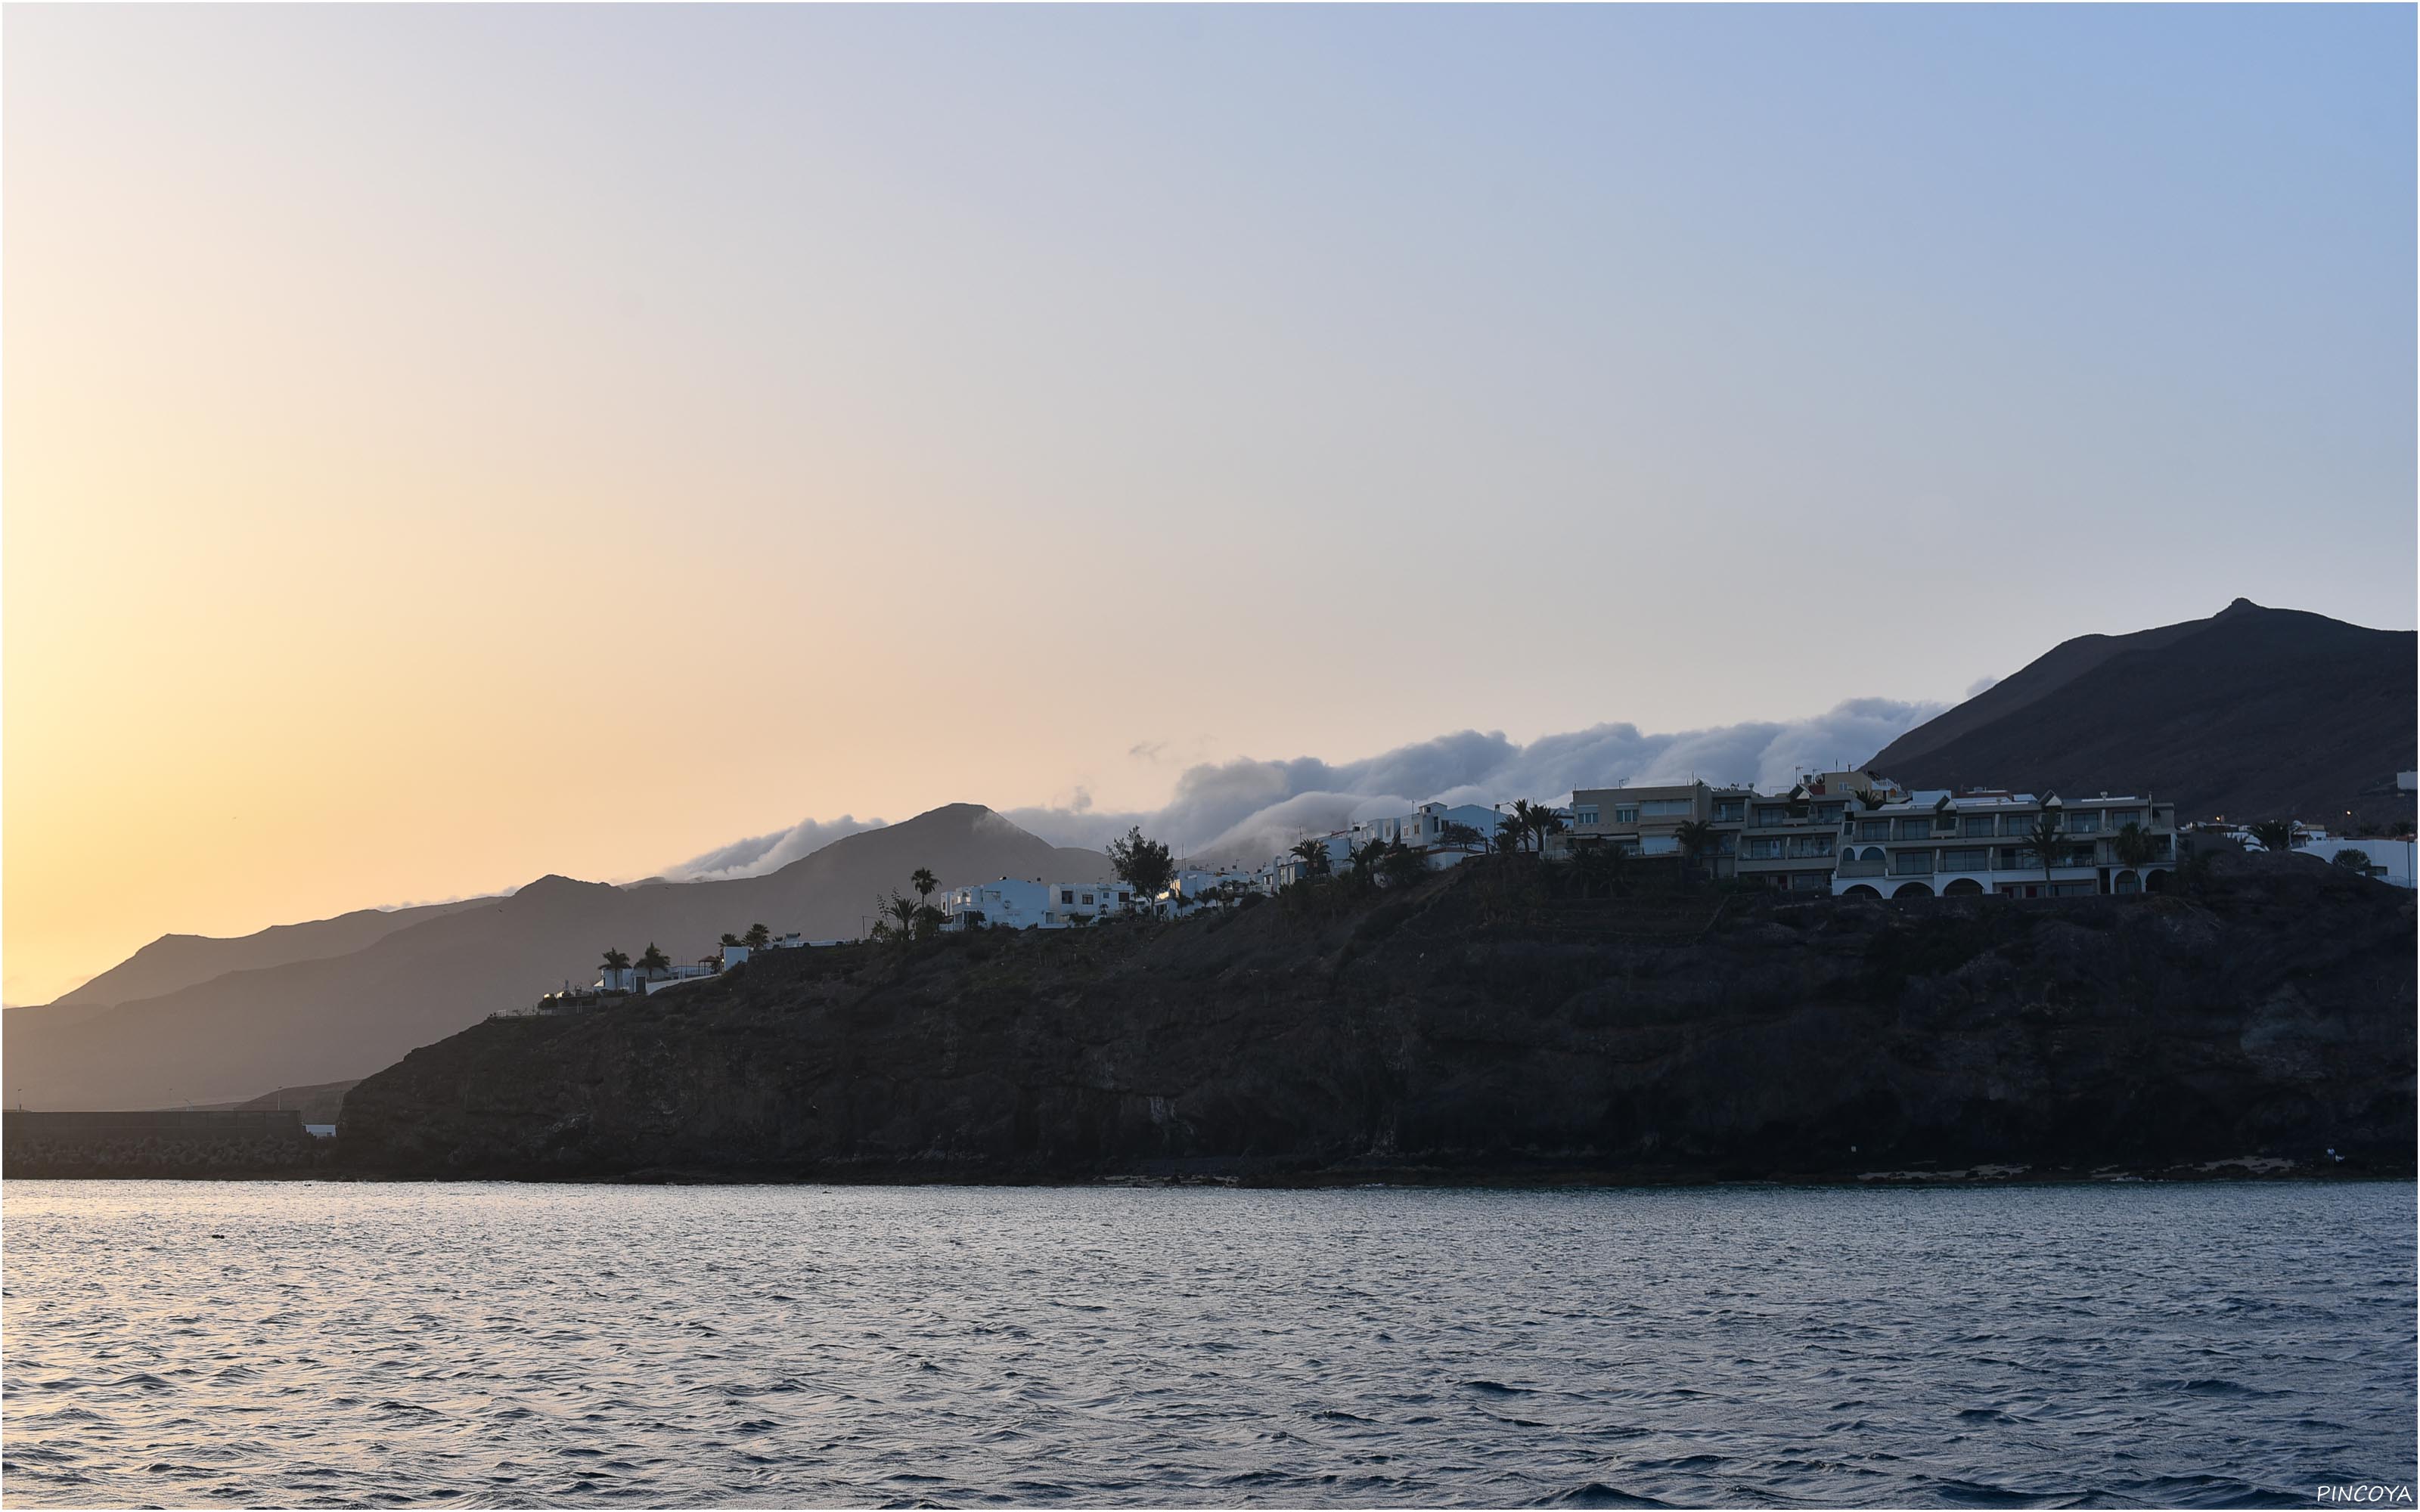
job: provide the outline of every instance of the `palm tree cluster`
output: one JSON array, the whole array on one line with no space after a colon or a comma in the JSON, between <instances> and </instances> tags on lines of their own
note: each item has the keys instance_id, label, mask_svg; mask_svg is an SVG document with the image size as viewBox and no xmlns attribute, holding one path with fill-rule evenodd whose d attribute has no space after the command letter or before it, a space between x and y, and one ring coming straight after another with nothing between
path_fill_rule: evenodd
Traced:
<instances>
[{"instance_id":1,"label":"palm tree cluster","mask_svg":"<svg viewBox=\"0 0 2420 1512\"><path fill-rule=\"evenodd\" d=\"M928 868L920 867L909 875L910 886L917 896L911 899L895 890L876 896L877 918L871 935L876 942L910 945L937 937L948 921L947 913L928 902L939 882L936 876Z\"/></svg>"},{"instance_id":2,"label":"palm tree cluster","mask_svg":"<svg viewBox=\"0 0 2420 1512\"><path fill-rule=\"evenodd\" d=\"M1509 813L1498 821L1497 847L1508 852L1528 852L1543 856L1547 836L1561 832L1567 825L1550 805L1533 803L1526 798L1514 801Z\"/></svg>"}]
</instances>

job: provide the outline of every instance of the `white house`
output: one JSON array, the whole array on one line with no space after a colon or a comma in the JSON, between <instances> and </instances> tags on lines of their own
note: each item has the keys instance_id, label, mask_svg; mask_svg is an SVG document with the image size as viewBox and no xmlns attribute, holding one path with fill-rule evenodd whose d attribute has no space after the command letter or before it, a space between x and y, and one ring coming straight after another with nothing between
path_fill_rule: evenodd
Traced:
<instances>
[{"instance_id":1,"label":"white house","mask_svg":"<svg viewBox=\"0 0 2420 1512\"><path fill-rule=\"evenodd\" d=\"M2340 851L2358 851L2366 857L2368 873L2376 879L2405 888L2413 888L2413 841L2371 838L2367 839L2335 839L2307 841L2296 844L2296 854L2306 855L2333 863Z\"/></svg>"},{"instance_id":2,"label":"white house","mask_svg":"<svg viewBox=\"0 0 2420 1512\"><path fill-rule=\"evenodd\" d=\"M1492 845L1503 814L1491 807L1477 804L1450 805L1433 802L1420 805L1410 814L1357 822L1348 832L1353 849L1372 843L1388 844L1399 841L1407 846L1430 852L1434 867L1450 866L1469 853L1448 845L1446 826L1456 824L1468 829L1478 838L1472 842L1481 852Z\"/></svg>"},{"instance_id":3,"label":"white house","mask_svg":"<svg viewBox=\"0 0 2420 1512\"><path fill-rule=\"evenodd\" d=\"M1067 927L1080 918L1087 921L1132 910L1132 889L1122 883L1059 883L1005 877L996 881L950 890L939 904L950 920L945 928L1054 929Z\"/></svg>"}]
</instances>

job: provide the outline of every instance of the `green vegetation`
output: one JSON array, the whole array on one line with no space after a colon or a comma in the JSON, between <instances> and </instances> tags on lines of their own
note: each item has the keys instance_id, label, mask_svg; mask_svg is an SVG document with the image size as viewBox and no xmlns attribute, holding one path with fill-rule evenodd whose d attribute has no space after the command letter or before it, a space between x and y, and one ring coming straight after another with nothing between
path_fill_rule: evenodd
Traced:
<instances>
[{"instance_id":1,"label":"green vegetation","mask_svg":"<svg viewBox=\"0 0 2420 1512\"><path fill-rule=\"evenodd\" d=\"M1175 872L1172 853L1169 845L1145 838L1138 826L1131 828L1126 836L1111 841L1107 850L1117 876L1133 889L1137 904L1147 904L1168 887Z\"/></svg>"},{"instance_id":2,"label":"green vegetation","mask_svg":"<svg viewBox=\"0 0 2420 1512\"><path fill-rule=\"evenodd\" d=\"M2141 867L2158 858L2159 849L2157 839L2135 823L2130 822L2121 827L2112 839L2112 853L2120 864L2131 867Z\"/></svg>"},{"instance_id":3,"label":"green vegetation","mask_svg":"<svg viewBox=\"0 0 2420 1512\"><path fill-rule=\"evenodd\" d=\"M2044 810L2024 837L2025 847L2036 858L2042 869L2045 885L2049 884L2064 837L2058 826L2057 813Z\"/></svg>"},{"instance_id":4,"label":"green vegetation","mask_svg":"<svg viewBox=\"0 0 2420 1512\"><path fill-rule=\"evenodd\" d=\"M1692 818L1677 826L1674 836L1686 858L1710 881L1714 878L1712 859L1719 844L1721 832L1710 822Z\"/></svg>"},{"instance_id":5,"label":"green vegetation","mask_svg":"<svg viewBox=\"0 0 2420 1512\"><path fill-rule=\"evenodd\" d=\"M2293 826L2291 821L2284 819L2270 819L2257 822L2249 826L2249 834L2264 850L2274 853L2284 853L2292 851Z\"/></svg>"}]
</instances>

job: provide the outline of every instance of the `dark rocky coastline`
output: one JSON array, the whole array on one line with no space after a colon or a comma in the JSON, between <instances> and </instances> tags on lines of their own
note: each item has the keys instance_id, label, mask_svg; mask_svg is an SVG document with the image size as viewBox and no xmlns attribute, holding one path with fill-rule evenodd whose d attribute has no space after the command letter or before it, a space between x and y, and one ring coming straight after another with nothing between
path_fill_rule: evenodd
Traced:
<instances>
[{"instance_id":1,"label":"dark rocky coastline","mask_svg":"<svg viewBox=\"0 0 2420 1512\"><path fill-rule=\"evenodd\" d=\"M943 1180L1236 1180L1254 1182L1805 1180L2409 1174L2414 1151L2414 912L2412 896L2301 858L2228 857L2195 896L1797 903L1670 889L1584 903L1551 901L1519 857L1469 866L1409 891L1312 913L1272 902L1215 919L763 955L724 978L581 1016L495 1020L414 1052L347 1096L334 1159L338 1172L400 1179Z\"/></svg>"}]
</instances>

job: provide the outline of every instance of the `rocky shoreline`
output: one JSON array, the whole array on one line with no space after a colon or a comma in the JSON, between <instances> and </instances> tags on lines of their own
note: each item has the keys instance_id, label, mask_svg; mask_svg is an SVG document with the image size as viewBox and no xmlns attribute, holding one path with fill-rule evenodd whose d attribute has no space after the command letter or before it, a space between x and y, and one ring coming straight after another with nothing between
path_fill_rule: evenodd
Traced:
<instances>
[{"instance_id":1,"label":"rocky shoreline","mask_svg":"<svg viewBox=\"0 0 2420 1512\"><path fill-rule=\"evenodd\" d=\"M407 1179L1044 1182L1199 1180L1270 1185L1946 1181L2404 1176L2413 1168L2412 895L2296 857L2231 859L2193 897L1792 903L1667 888L1585 902L1556 898L1515 858L1466 867L1412 889L1317 910L1269 903L1215 919L770 954L721 979L584 1015L490 1022L415 1052L347 1096L331 1174Z\"/></svg>"}]
</instances>

